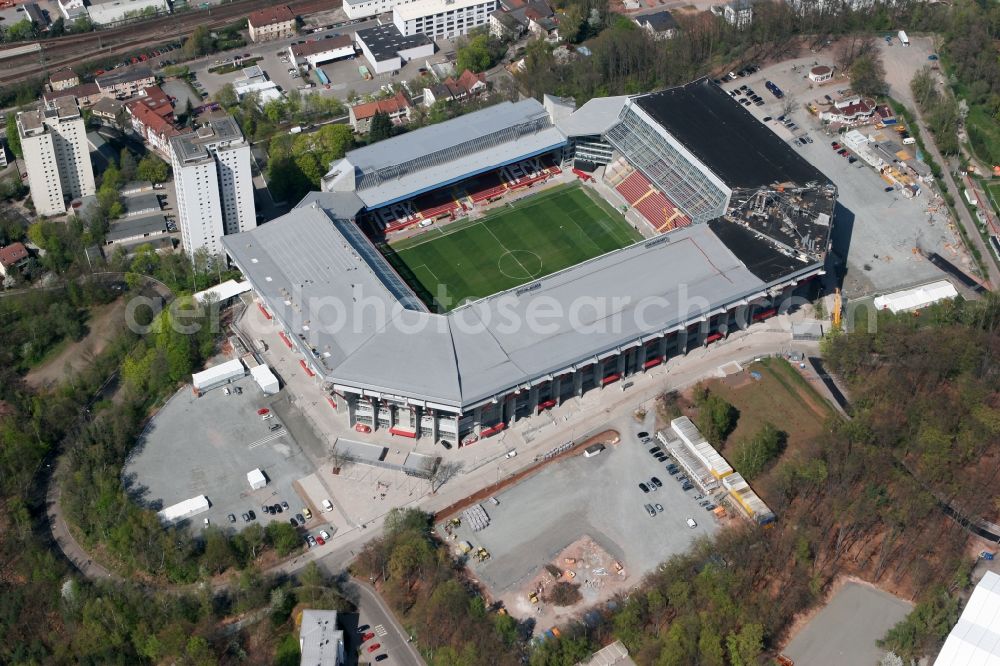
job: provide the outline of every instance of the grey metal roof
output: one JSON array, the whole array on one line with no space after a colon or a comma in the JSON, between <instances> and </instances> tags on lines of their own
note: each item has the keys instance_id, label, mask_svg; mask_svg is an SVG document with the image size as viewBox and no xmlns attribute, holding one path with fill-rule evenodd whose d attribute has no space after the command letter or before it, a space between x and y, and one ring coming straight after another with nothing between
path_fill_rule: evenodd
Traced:
<instances>
[{"instance_id":1,"label":"grey metal roof","mask_svg":"<svg viewBox=\"0 0 1000 666\"><path fill-rule=\"evenodd\" d=\"M448 122L425 127L347 153L341 165L353 167L359 196L370 209L463 177L501 166L520 157L534 154L563 145L566 139L551 123L542 105L532 98L515 103L505 102L459 117ZM531 133L511 136L509 140L484 144L483 137L534 121L540 122L541 129ZM374 187L363 187L364 176L389 169L399 169L400 173L388 179L383 179ZM464 145L468 147L464 152L435 159L445 151L462 151ZM331 169L331 173L342 167L338 165Z\"/></svg>"},{"instance_id":2,"label":"grey metal roof","mask_svg":"<svg viewBox=\"0 0 1000 666\"><path fill-rule=\"evenodd\" d=\"M351 220L364 208L364 202L353 192L324 192L310 191L294 208L299 208L311 206L315 202L332 216L337 218Z\"/></svg>"},{"instance_id":3,"label":"grey metal roof","mask_svg":"<svg viewBox=\"0 0 1000 666\"><path fill-rule=\"evenodd\" d=\"M441 315L404 308L378 276L381 269L359 255L342 231L317 205L308 205L250 231L221 238L229 254L287 329L318 354L311 362L325 368L326 378L333 382L460 407L473 405L521 384L558 372L651 334L677 326L721 306L759 293L764 286L705 225L697 225L590 260L513 291L501 293ZM543 319L540 326L527 326L529 314L555 303L563 308L562 316ZM525 323L519 326L498 326L511 320Z\"/></svg>"},{"instance_id":4,"label":"grey metal roof","mask_svg":"<svg viewBox=\"0 0 1000 666\"><path fill-rule=\"evenodd\" d=\"M166 233L166 218L161 214L150 215L128 218L112 223L105 237L106 241L113 242L142 235Z\"/></svg>"},{"instance_id":5,"label":"grey metal roof","mask_svg":"<svg viewBox=\"0 0 1000 666\"><path fill-rule=\"evenodd\" d=\"M602 135L612 126L619 121L621 111L629 98L628 95L602 98L593 98L577 109L570 115L557 119L555 123L558 129L568 137Z\"/></svg>"},{"instance_id":6,"label":"grey metal roof","mask_svg":"<svg viewBox=\"0 0 1000 666\"><path fill-rule=\"evenodd\" d=\"M95 78L95 82L102 88L151 78L155 78L151 69L147 66L141 65L110 72Z\"/></svg>"}]
</instances>

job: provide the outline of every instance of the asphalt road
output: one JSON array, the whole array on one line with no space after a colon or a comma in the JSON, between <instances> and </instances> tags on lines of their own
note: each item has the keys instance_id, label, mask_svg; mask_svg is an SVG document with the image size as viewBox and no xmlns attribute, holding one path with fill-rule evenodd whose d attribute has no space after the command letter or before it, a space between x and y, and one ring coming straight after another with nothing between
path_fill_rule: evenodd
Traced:
<instances>
[{"instance_id":1,"label":"asphalt road","mask_svg":"<svg viewBox=\"0 0 1000 666\"><path fill-rule=\"evenodd\" d=\"M367 583L354 579L348 586L348 592L356 592L358 597L359 621L361 625L368 624L376 636L362 646L362 659L367 659L369 654L373 657L382 654L387 654L389 659L379 663L385 666L425 666L425 662L409 640L409 635L397 621L395 617L372 587ZM382 646L373 653L367 652L367 648L376 643ZM349 647L354 644L348 642Z\"/></svg>"}]
</instances>

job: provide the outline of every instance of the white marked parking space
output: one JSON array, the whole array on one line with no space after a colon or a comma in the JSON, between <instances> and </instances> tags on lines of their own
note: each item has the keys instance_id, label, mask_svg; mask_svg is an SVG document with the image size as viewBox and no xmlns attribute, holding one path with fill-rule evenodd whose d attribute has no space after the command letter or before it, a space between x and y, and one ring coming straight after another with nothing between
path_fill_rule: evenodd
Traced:
<instances>
[{"instance_id":1,"label":"white marked parking space","mask_svg":"<svg viewBox=\"0 0 1000 666\"><path fill-rule=\"evenodd\" d=\"M282 429L274 433L256 441L248 445L248 449L254 449L265 444L281 437L286 433L283 427Z\"/></svg>"},{"instance_id":2,"label":"white marked parking space","mask_svg":"<svg viewBox=\"0 0 1000 666\"><path fill-rule=\"evenodd\" d=\"M373 630L376 636L380 638L385 636L388 634L388 630L382 625L380 624L375 626Z\"/></svg>"}]
</instances>

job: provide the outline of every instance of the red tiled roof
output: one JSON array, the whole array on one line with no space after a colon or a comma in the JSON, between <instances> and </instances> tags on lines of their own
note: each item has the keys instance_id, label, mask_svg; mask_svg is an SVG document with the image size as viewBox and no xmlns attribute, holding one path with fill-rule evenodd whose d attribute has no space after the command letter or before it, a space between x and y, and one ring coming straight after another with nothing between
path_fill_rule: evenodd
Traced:
<instances>
[{"instance_id":1,"label":"red tiled roof","mask_svg":"<svg viewBox=\"0 0 1000 666\"><path fill-rule=\"evenodd\" d=\"M147 132L163 135L170 135L176 132L172 123L172 113L170 119L162 116L154 110L139 101L127 105L130 113L139 123L145 127Z\"/></svg>"},{"instance_id":2,"label":"red tiled roof","mask_svg":"<svg viewBox=\"0 0 1000 666\"><path fill-rule=\"evenodd\" d=\"M19 241L5 247L0 247L0 264L7 266L12 266L18 262L28 257L28 252L25 246Z\"/></svg>"},{"instance_id":3,"label":"red tiled roof","mask_svg":"<svg viewBox=\"0 0 1000 666\"><path fill-rule=\"evenodd\" d=\"M248 24L256 28L283 22L294 21L296 15L285 5L279 5L255 11L248 16Z\"/></svg>"},{"instance_id":4,"label":"red tiled roof","mask_svg":"<svg viewBox=\"0 0 1000 666\"><path fill-rule=\"evenodd\" d=\"M485 73L474 73L470 70L466 69L457 80L458 84L462 86L465 90L471 92L474 86L479 83L485 83L486 79Z\"/></svg>"},{"instance_id":5,"label":"red tiled roof","mask_svg":"<svg viewBox=\"0 0 1000 666\"><path fill-rule=\"evenodd\" d=\"M362 104L352 107L355 118L361 120L370 118L380 111L389 114L396 113L411 106L410 102L402 92L398 92L393 98Z\"/></svg>"},{"instance_id":6,"label":"red tiled roof","mask_svg":"<svg viewBox=\"0 0 1000 666\"><path fill-rule=\"evenodd\" d=\"M173 107L169 97L159 86L152 86L144 88L143 95L134 101L140 103L149 108L159 115L165 118L172 118L173 114Z\"/></svg>"}]
</instances>

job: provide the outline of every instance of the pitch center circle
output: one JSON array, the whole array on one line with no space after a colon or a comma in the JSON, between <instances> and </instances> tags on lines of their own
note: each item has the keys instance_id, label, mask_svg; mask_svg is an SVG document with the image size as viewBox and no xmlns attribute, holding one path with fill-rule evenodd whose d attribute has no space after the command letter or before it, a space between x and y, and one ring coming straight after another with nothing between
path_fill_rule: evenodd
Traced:
<instances>
[{"instance_id":1,"label":"pitch center circle","mask_svg":"<svg viewBox=\"0 0 1000 666\"><path fill-rule=\"evenodd\" d=\"M507 250L498 258L498 270L506 277L517 280L530 280L542 274L542 260L535 252L524 250Z\"/></svg>"}]
</instances>

